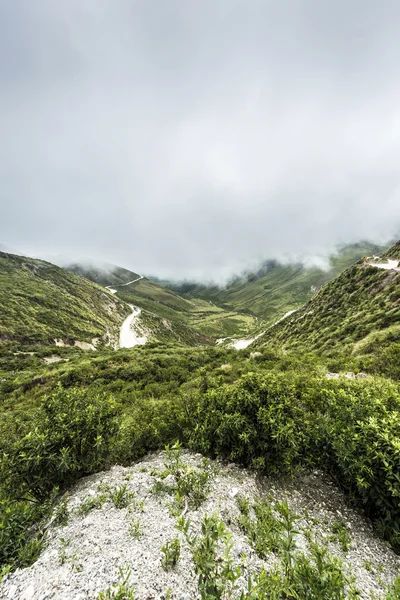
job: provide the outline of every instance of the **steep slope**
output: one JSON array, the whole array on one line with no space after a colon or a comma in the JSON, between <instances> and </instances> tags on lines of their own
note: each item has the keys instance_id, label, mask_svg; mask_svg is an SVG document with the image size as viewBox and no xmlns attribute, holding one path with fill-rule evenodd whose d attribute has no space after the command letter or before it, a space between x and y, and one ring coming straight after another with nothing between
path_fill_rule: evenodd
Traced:
<instances>
[{"instance_id":1,"label":"steep slope","mask_svg":"<svg viewBox=\"0 0 400 600\"><path fill-rule=\"evenodd\" d=\"M297 348L301 347L326 352L336 348L358 352L377 341L381 344L400 340L400 269L396 267L400 258L400 241L383 254L362 259L355 265L351 267L321 289L315 297L289 317L269 329L255 342L253 346L261 346L267 344L289 348Z\"/></svg>"},{"instance_id":2,"label":"steep slope","mask_svg":"<svg viewBox=\"0 0 400 600\"><path fill-rule=\"evenodd\" d=\"M274 323L289 311L297 309L314 296L318 289L365 255L376 254L383 251L382 247L366 242L345 246L339 249L337 253L329 258L329 265L327 269L308 267L302 263L290 264L282 264L277 261L266 261L257 272L244 274L231 282L225 289L221 289L216 286L205 286L188 282L168 286L173 290L186 298L203 298L227 309L247 312L263 319L267 323Z\"/></svg>"},{"instance_id":3,"label":"steep slope","mask_svg":"<svg viewBox=\"0 0 400 600\"><path fill-rule=\"evenodd\" d=\"M15 341L29 345L36 344L54 345L56 339L60 339L67 343L72 344L76 341L92 343L93 337L106 342L117 339L119 327L129 310L125 303L121 302L108 291L93 283L66 270L41 260L4 253L0 253L0 342Z\"/></svg>"}]
</instances>

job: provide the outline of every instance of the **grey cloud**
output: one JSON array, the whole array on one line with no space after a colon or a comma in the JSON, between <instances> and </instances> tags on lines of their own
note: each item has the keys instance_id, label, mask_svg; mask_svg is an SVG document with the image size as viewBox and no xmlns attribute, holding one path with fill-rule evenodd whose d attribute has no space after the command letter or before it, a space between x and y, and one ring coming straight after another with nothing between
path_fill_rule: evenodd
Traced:
<instances>
[{"instance_id":1,"label":"grey cloud","mask_svg":"<svg viewBox=\"0 0 400 600\"><path fill-rule=\"evenodd\" d=\"M288 0L281 2L262 0L113 0L36 0L16 0L0 4L0 124L2 135L0 150L0 240L27 253L82 255L120 264L136 271L176 277L222 277L264 258L326 254L337 244L368 238L382 242L400 232L400 78L399 3L394 0L340 0L334 3L317 0Z\"/></svg>"}]
</instances>

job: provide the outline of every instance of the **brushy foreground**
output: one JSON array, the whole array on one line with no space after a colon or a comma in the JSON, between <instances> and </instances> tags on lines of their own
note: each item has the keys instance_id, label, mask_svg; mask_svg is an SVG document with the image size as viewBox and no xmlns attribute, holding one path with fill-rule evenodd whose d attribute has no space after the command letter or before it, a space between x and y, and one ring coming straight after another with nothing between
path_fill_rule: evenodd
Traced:
<instances>
[{"instance_id":1,"label":"brushy foreground","mask_svg":"<svg viewBox=\"0 0 400 600\"><path fill-rule=\"evenodd\" d=\"M398 597L400 560L373 532L368 522L346 503L342 493L319 471L298 474L294 479L258 477L255 473L218 461L210 461L197 454L185 452L176 444L163 453L151 455L130 467L119 467L85 478L59 500L47 524L44 548L34 565L6 576L0 586L0 597L13 598L98 599L200 598L204 600L238 598L242 600L304 598L339 600L347 598L390 600Z\"/></svg>"}]
</instances>

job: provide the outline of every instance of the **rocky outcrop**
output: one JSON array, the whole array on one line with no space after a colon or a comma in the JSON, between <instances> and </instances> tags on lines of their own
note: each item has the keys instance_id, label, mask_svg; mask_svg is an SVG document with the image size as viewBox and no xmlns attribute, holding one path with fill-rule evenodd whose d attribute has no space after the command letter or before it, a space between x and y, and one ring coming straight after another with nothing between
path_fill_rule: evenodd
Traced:
<instances>
[{"instance_id":1,"label":"rocky outcrop","mask_svg":"<svg viewBox=\"0 0 400 600\"><path fill-rule=\"evenodd\" d=\"M311 537L343 561L345 572L353 574L362 598L379 597L400 570L400 559L373 532L369 523L359 514L349 507L340 491L318 471L304 473L293 480L258 478L255 474L232 465L205 462L200 455L182 453L177 470L164 453L158 453L128 468L117 467L84 479L63 498L49 525L46 548L32 566L5 576L0 586L0 598L12 600L73 600L96 599L102 591L109 590L102 598L113 598L118 586L125 582L134 592L136 599L180 599L199 598L197 577L192 553L185 537L176 527L180 516L190 521L190 531L199 536L205 515L215 515L224 525L231 538L229 549L233 564L241 570L233 597L238 597L240 589L246 589L248 575L257 574L263 566L268 570L279 563L278 554L271 552L262 558L239 523L244 505L263 499L275 510L279 501L286 500L291 510L300 517L296 522L296 552L307 552ZM180 554L175 566L167 563L165 548L176 538L180 541ZM179 497L177 477L186 477L186 483L192 481L192 488L186 486L185 496ZM347 547L336 533L346 531Z\"/></svg>"}]
</instances>

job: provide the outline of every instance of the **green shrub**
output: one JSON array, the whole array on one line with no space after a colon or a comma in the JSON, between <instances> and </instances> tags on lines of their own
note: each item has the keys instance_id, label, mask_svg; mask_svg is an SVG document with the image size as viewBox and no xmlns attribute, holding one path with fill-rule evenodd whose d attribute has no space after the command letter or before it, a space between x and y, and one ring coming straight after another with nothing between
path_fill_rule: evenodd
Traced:
<instances>
[{"instance_id":1,"label":"green shrub","mask_svg":"<svg viewBox=\"0 0 400 600\"><path fill-rule=\"evenodd\" d=\"M357 497L395 547L400 548L400 475L399 471L400 457L400 396L394 386L383 382L372 383L348 382L348 383L332 381L320 388L318 395L321 410L320 435L322 440L321 455L325 467L337 478L347 491Z\"/></svg>"},{"instance_id":2,"label":"green shrub","mask_svg":"<svg viewBox=\"0 0 400 600\"><path fill-rule=\"evenodd\" d=\"M43 532L40 526L41 517L47 513L47 505L42 506L23 501L14 501L4 498L0 500L0 566L10 565L13 569L16 566L25 567L30 565L38 556L43 546Z\"/></svg>"},{"instance_id":3,"label":"green shrub","mask_svg":"<svg viewBox=\"0 0 400 600\"><path fill-rule=\"evenodd\" d=\"M30 432L10 445L0 461L0 476L5 485L16 495L41 501L45 500L50 492L57 486L66 486L75 480L100 468L104 465L108 455L110 442L116 430L116 406L110 397L78 389L65 390L59 387L53 394L45 398L33 418Z\"/></svg>"},{"instance_id":4,"label":"green shrub","mask_svg":"<svg viewBox=\"0 0 400 600\"><path fill-rule=\"evenodd\" d=\"M269 473L291 472L298 465L325 467L364 507L396 548L400 548L400 440L400 396L395 385L383 380L330 380L271 372L265 375L253 374L244 375L234 385L226 385L207 391L199 400L195 419L197 423L191 437L191 446L205 453L223 456Z\"/></svg>"},{"instance_id":5,"label":"green shrub","mask_svg":"<svg viewBox=\"0 0 400 600\"><path fill-rule=\"evenodd\" d=\"M161 549L162 557L161 563L163 568L167 571L175 567L179 559L181 550L181 546L179 538L175 538L172 540L167 542L163 545Z\"/></svg>"},{"instance_id":6,"label":"green shrub","mask_svg":"<svg viewBox=\"0 0 400 600\"><path fill-rule=\"evenodd\" d=\"M385 600L400 600L400 576L396 578L388 592Z\"/></svg>"},{"instance_id":7,"label":"green shrub","mask_svg":"<svg viewBox=\"0 0 400 600\"><path fill-rule=\"evenodd\" d=\"M299 400L294 379L287 374L268 373L264 376L253 374L244 375L236 384L222 386L205 394L200 400L196 416L197 424L191 439L192 446L201 451L215 455L220 454L232 460L259 468L268 473L275 473L291 469L295 464L304 460L310 441L310 416Z\"/></svg>"}]
</instances>

